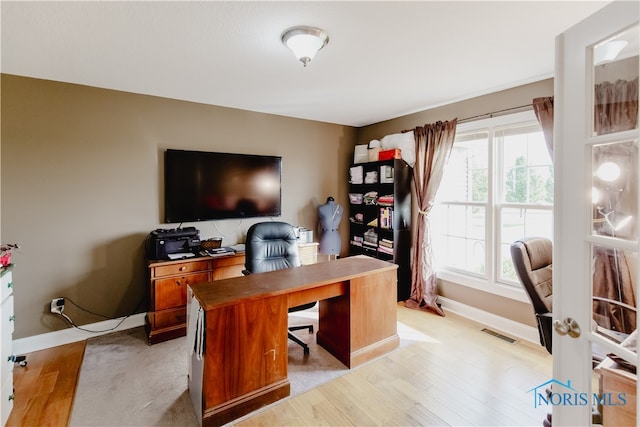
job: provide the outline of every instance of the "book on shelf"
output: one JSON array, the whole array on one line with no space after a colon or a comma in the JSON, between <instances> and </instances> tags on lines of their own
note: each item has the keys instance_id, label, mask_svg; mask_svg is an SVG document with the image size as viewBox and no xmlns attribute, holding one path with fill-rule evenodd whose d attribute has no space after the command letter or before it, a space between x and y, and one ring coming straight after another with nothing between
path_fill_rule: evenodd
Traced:
<instances>
[{"instance_id":1,"label":"book on shelf","mask_svg":"<svg viewBox=\"0 0 640 427\"><path fill-rule=\"evenodd\" d=\"M383 183L393 183L394 181L394 170L393 166L389 165L381 165L380 170L380 182Z\"/></svg>"},{"instance_id":2,"label":"book on shelf","mask_svg":"<svg viewBox=\"0 0 640 427\"><path fill-rule=\"evenodd\" d=\"M384 253L392 255L394 255L394 253L393 248L389 248L382 246L380 246L377 248L378 252Z\"/></svg>"},{"instance_id":3,"label":"book on shelf","mask_svg":"<svg viewBox=\"0 0 640 427\"><path fill-rule=\"evenodd\" d=\"M393 208L384 207L380 209L380 216L379 214L380 220L380 228L388 229L392 229L393 227Z\"/></svg>"},{"instance_id":4,"label":"book on shelf","mask_svg":"<svg viewBox=\"0 0 640 427\"><path fill-rule=\"evenodd\" d=\"M384 238L379 240L379 246L383 246L389 248L393 248L393 246L394 244L392 240L386 239Z\"/></svg>"}]
</instances>

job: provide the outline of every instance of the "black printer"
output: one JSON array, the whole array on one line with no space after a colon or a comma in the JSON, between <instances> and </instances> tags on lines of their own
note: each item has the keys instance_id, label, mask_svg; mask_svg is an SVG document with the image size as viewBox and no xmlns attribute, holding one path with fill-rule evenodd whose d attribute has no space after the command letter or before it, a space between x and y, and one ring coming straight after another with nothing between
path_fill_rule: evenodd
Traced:
<instances>
[{"instance_id":1,"label":"black printer","mask_svg":"<svg viewBox=\"0 0 640 427\"><path fill-rule=\"evenodd\" d=\"M145 244L146 255L147 259L157 260L170 259L170 255L183 253L196 254L199 252L200 244L199 230L194 227L183 227L185 228L167 229L157 229L153 231L147 236Z\"/></svg>"}]
</instances>

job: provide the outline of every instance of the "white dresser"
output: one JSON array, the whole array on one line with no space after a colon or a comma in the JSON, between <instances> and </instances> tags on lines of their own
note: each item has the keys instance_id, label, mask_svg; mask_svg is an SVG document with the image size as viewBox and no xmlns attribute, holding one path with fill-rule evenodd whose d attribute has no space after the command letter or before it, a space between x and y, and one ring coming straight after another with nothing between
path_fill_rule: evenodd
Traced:
<instances>
[{"instance_id":1,"label":"white dresser","mask_svg":"<svg viewBox=\"0 0 640 427\"><path fill-rule=\"evenodd\" d=\"M0 398L0 426L5 426L13 405L13 369L12 336L14 328L14 313L12 279L12 265L0 269L1 286L0 295L0 320L1 336L0 347L1 351L0 366L1 393Z\"/></svg>"}]
</instances>

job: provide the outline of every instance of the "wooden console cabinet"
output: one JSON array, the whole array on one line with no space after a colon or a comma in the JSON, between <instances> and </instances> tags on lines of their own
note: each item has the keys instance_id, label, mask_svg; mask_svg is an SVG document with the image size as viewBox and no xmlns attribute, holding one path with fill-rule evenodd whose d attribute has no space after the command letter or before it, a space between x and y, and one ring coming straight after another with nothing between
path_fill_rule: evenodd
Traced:
<instances>
[{"instance_id":1,"label":"wooden console cabinet","mask_svg":"<svg viewBox=\"0 0 640 427\"><path fill-rule=\"evenodd\" d=\"M637 375L624 369L611 359L607 357L596 367L596 372L600 374L600 393L604 396L613 396L609 399L615 404L605 405L602 406L602 424L604 427L625 426L633 426L638 425L636 419L636 391ZM623 394L625 400L622 405L619 396Z\"/></svg>"},{"instance_id":2,"label":"wooden console cabinet","mask_svg":"<svg viewBox=\"0 0 640 427\"><path fill-rule=\"evenodd\" d=\"M241 276L244 268L245 258L244 254L236 254L236 255L218 258L202 257L170 261L148 260L147 265L149 284L149 310L146 317L146 328L149 345L186 335L186 304L187 286L202 282L208 282Z\"/></svg>"}]
</instances>

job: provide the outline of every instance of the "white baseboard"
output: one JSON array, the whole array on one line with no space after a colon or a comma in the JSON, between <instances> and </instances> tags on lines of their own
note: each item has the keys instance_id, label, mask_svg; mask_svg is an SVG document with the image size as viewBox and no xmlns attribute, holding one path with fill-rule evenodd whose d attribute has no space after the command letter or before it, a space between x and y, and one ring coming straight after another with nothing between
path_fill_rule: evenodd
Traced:
<instances>
[{"instance_id":1,"label":"white baseboard","mask_svg":"<svg viewBox=\"0 0 640 427\"><path fill-rule=\"evenodd\" d=\"M527 341L535 344L539 344L539 334L537 328L520 323L476 308L453 300L442 297L438 297L438 302L442 304L442 308L469 319L493 328L514 338Z\"/></svg>"},{"instance_id":2,"label":"white baseboard","mask_svg":"<svg viewBox=\"0 0 640 427\"><path fill-rule=\"evenodd\" d=\"M84 340L93 337L113 332L120 331L137 327L144 325L146 313L139 313L128 317L123 322L121 318L98 322L87 325L82 325L83 329L99 332L89 332L75 328L71 328L13 340L13 353L19 355Z\"/></svg>"}]
</instances>

